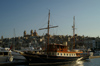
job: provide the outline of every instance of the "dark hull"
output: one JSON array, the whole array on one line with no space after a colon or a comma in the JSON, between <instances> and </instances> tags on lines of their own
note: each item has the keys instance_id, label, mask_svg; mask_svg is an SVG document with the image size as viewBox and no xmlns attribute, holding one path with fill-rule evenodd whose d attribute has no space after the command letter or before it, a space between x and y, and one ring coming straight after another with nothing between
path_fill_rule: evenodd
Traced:
<instances>
[{"instance_id":1,"label":"dark hull","mask_svg":"<svg viewBox=\"0 0 100 66\"><path fill-rule=\"evenodd\" d=\"M82 58L80 57L69 57L55 56L49 56L45 55L33 54L24 54L23 56L29 61L27 62L38 63L51 63L60 62L73 61L74 61ZM81 57L83 58L81 59L87 59L85 58Z\"/></svg>"},{"instance_id":2,"label":"dark hull","mask_svg":"<svg viewBox=\"0 0 100 66\"><path fill-rule=\"evenodd\" d=\"M90 55L86 56L83 56L81 60L85 60L90 58L89 57Z\"/></svg>"}]
</instances>

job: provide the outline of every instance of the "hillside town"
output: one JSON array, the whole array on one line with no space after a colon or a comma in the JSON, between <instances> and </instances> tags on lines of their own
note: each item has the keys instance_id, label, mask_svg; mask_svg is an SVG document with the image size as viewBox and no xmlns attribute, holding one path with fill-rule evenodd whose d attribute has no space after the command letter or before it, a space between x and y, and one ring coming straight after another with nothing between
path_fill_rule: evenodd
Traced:
<instances>
[{"instance_id":1,"label":"hillside town","mask_svg":"<svg viewBox=\"0 0 100 66\"><path fill-rule=\"evenodd\" d=\"M39 36L37 32L36 31L35 29L33 33L33 29L32 31L31 29L30 34L26 34L28 33L25 31L23 32L23 36L21 37L17 37L13 38L15 37L11 38L3 38L3 36L1 36L0 42L0 46L3 47L9 47L10 48L13 44L14 47L13 48L18 50L23 49L24 49L31 46L35 48L37 48L41 47L43 50L46 45L47 34L43 36ZM95 51L93 50L100 50L100 37L95 37L97 38L93 37L83 36L85 35L81 36L80 36L76 34L75 34L75 45L76 49L82 49ZM49 43L52 44L56 44L54 43L59 44L67 44L69 50L71 50L73 46L73 36L67 35L63 36L65 35L50 35Z\"/></svg>"}]
</instances>

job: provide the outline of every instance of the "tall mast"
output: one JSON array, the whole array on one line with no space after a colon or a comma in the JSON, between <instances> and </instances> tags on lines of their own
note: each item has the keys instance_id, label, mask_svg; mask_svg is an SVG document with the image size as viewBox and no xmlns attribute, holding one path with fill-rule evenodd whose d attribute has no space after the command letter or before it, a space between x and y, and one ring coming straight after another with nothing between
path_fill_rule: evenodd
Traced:
<instances>
[{"instance_id":1,"label":"tall mast","mask_svg":"<svg viewBox=\"0 0 100 66\"><path fill-rule=\"evenodd\" d=\"M50 11L49 9L48 20L48 33L47 31L48 34L47 45L49 45L49 28L50 16ZM47 48L48 50L48 47Z\"/></svg>"},{"instance_id":2,"label":"tall mast","mask_svg":"<svg viewBox=\"0 0 100 66\"><path fill-rule=\"evenodd\" d=\"M48 54L48 50L49 40L49 35L50 37L49 33L49 29L52 28L58 27L59 26L54 26L50 27L49 25L50 21L50 11L49 9L48 18L48 24L47 28L42 28L38 30L48 29L47 30L47 34L48 36L47 41L47 45L46 46L47 48L46 49Z\"/></svg>"},{"instance_id":3,"label":"tall mast","mask_svg":"<svg viewBox=\"0 0 100 66\"><path fill-rule=\"evenodd\" d=\"M15 50L15 38L16 36L15 31L15 27L14 29L14 39L13 50Z\"/></svg>"},{"instance_id":4,"label":"tall mast","mask_svg":"<svg viewBox=\"0 0 100 66\"><path fill-rule=\"evenodd\" d=\"M14 38L12 42L12 45L11 45L9 50L12 50L10 49L15 50L15 27L14 29Z\"/></svg>"},{"instance_id":5,"label":"tall mast","mask_svg":"<svg viewBox=\"0 0 100 66\"><path fill-rule=\"evenodd\" d=\"M73 48L75 48L75 16L73 16L73 28L72 26L73 30Z\"/></svg>"}]
</instances>

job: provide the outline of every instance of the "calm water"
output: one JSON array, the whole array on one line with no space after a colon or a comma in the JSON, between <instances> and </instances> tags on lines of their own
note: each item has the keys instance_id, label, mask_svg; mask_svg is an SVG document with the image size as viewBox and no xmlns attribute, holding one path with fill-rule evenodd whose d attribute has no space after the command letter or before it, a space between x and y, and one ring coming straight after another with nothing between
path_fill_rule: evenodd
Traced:
<instances>
[{"instance_id":1,"label":"calm water","mask_svg":"<svg viewBox=\"0 0 100 66\"><path fill-rule=\"evenodd\" d=\"M70 62L63 64L55 64L51 65L53 64L49 65L41 65L44 66L100 66L100 58L94 58L96 59L92 59L81 61L76 61ZM30 65L33 66L35 65ZM40 64L39 66L41 66Z\"/></svg>"},{"instance_id":2,"label":"calm water","mask_svg":"<svg viewBox=\"0 0 100 66\"><path fill-rule=\"evenodd\" d=\"M68 62L61 64L53 64L45 65L41 65L41 64L37 66L99 66L100 66L100 58L94 58L96 59L91 59L82 61L78 61ZM25 64L21 65L13 65L16 66L30 66L28 65L23 65ZM36 66L37 65L30 65L32 66Z\"/></svg>"}]
</instances>

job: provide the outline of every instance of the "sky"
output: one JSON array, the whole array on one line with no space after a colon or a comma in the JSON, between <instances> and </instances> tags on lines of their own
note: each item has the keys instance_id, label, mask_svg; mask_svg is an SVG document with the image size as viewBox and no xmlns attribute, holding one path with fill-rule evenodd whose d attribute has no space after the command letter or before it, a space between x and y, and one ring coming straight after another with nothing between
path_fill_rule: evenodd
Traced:
<instances>
[{"instance_id":1,"label":"sky","mask_svg":"<svg viewBox=\"0 0 100 66\"><path fill-rule=\"evenodd\" d=\"M53 35L73 35L73 29L72 31L73 21L73 16L75 16L75 33L81 36L83 35L85 36L96 37L100 36L100 0L0 0L0 36L3 36L5 38L11 38L17 36L15 37L23 36L24 29L25 30L28 35L32 29L33 31L36 30L38 34L39 35L43 35L48 32L46 31L48 30L40 30L38 29L43 28L47 27L48 17L48 13L50 9L50 26L59 26L59 27L51 29L50 30L50 34Z\"/></svg>"}]
</instances>

